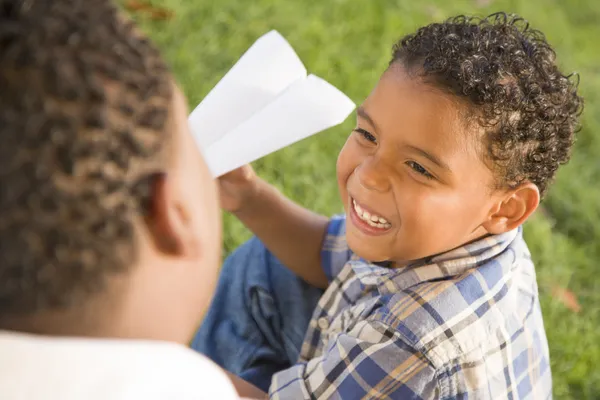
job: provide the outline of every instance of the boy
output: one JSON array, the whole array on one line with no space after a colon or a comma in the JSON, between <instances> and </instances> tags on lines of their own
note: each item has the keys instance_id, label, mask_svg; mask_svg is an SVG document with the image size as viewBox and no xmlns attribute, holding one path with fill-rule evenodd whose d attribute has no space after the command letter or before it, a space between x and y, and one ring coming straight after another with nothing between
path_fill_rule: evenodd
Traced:
<instances>
[{"instance_id":1,"label":"boy","mask_svg":"<svg viewBox=\"0 0 600 400\"><path fill-rule=\"evenodd\" d=\"M0 397L4 400L29 399L238 399L231 382L218 367L186 346L210 301L217 275L221 232L216 188L188 130L185 100L156 49L106 0L68 0L38 1L0 0L0 211Z\"/></svg>"},{"instance_id":2,"label":"boy","mask_svg":"<svg viewBox=\"0 0 600 400\"><path fill-rule=\"evenodd\" d=\"M567 162L582 107L575 85L556 68L554 53L540 32L528 28L522 19L499 13L482 20L460 17L424 27L396 44L390 66L357 112L357 126L338 156L337 177L346 215L328 220L290 202L246 167L220 179L222 206L236 215L257 237L238 250L225 262L214 301L193 346L229 370L265 389L269 387L271 399L330 398L356 399L360 398L431 399L550 398L552 393L548 348L542 319L533 264L520 228L536 209L559 165Z\"/></svg>"}]
</instances>

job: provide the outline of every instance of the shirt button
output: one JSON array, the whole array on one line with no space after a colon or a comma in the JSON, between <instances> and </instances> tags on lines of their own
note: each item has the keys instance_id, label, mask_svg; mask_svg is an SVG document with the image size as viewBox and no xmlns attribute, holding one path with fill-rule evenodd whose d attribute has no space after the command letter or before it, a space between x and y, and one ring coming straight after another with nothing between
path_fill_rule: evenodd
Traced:
<instances>
[{"instance_id":1,"label":"shirt button","mask_svg":"<svg viewBox=\"0 0 600 400\"><path fill-rule=\"evenodd\" d=\"M323 317L318 319L318 325L320 329L325 330L329 327L329 322L327 318L325 317Z\"/></svg>"}]
</instances>

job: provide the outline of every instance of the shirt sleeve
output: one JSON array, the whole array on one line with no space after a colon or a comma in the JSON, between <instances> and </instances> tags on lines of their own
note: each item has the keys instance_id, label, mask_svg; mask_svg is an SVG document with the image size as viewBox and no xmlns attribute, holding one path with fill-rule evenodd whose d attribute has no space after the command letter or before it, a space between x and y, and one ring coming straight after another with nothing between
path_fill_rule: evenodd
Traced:
<instances>
[{"instance_id":1,"label":"shirt sleeve","mask_svg":"<svg viewBox=\"0 0 600 400\"><path fill-rule=\"evenodd\" d=\"M360 333L356 336L346 333L333 336L323 355L278 373L273 378L269 394L271 400L290 399L330 399L383 398L406 399L438 399L440 395L436 379L436 371L427 358L407 343L400 334L381 323L362 321L351 331Z\"/></svg>"},{"instance_id":2,"label":"shirt sleeve","mask_svg":"<svg viewBox=\"0 0 600 400\"><path fill-rule=\"evenodd\" d=\"M352 253L347 244L345 235L346 229L346 219L345 215L338 215L331 218L327 228L326 236L324 240L321 252L322 266L327 277L330 282L334 279L351 257Z\"/></svg>"}]
</instances>

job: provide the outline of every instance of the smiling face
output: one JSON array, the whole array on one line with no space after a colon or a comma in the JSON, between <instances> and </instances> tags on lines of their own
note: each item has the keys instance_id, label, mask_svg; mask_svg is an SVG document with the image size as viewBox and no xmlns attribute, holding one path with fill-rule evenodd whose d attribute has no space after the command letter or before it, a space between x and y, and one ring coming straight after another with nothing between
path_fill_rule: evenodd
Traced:
<instances>
[{"instance_id":1,"label":"smiling face","mask_svg":"<svg viewBox=\"0 0 600 400\"><path fill-rule=\"evenodd\" d=\"M399 65L393 65L383 76L371 94L357 111L357 126L348 139L338 158L337 171L339 188L347 216L347 240L350 247L357 255L373 262L390 260L402 264L453 249L489 233L483 226L502 200L492 191L494 175L481 159L482 135L475 129L469 129L461 116L462 106L453 98L411 76Z\"/></svg>"}]
</instances>

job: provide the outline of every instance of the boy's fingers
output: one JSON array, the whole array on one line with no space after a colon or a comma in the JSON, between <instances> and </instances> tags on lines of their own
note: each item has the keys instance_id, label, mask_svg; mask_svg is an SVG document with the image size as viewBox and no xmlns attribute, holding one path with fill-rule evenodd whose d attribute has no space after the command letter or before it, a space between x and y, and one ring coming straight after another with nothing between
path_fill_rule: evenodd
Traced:
<instances>
[{"instance_id":1,"label":"boy's fingers","mask_svg":"<svg viewBox=\"0 0 600 400\"><path fill-rule=\"evenodd\" d=\"M240 166L240 171L242 175L243 178L248 179L252 178L254 174L252 167L248 164L241 167Z\"/></svg>"},{"instance_id":2,"label":"boy's fingers","mask_svg":"<svg viewBox=\"0 0 600 400\"><path fill-rule=\"evenodd\" d=\"M222 176L220 179L231 181L245 181L251 179L254 173L250 165L245 165L238 168Z\"/></svg>"}]
</instances>

